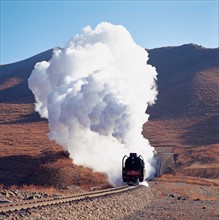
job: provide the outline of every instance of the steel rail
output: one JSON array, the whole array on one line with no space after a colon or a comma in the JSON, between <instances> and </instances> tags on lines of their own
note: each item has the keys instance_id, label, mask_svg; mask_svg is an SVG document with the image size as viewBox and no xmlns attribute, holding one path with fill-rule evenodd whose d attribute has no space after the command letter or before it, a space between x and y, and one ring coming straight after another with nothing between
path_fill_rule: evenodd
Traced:
<instances>
[{"instance_id":1,"label":"steel rail","mask_svg":"<svg viewBox=\"0 0 219 220\"><path fill-rule=\"evenodd\" d=\"M23 201L10 203L0 204L0 213L12 212L14 211L25 210L25 209L41 207L51 205L76 201L80 201L82 200L94 198L109 195L111 195L123 192L128 191L137 187L138 186L130 186L124 185L126 186L123 186L101 190L89 192L78 194L74 194L65 196L61 196L46 198L39 199L25 200Z\"/></svg>"}]
</instances>

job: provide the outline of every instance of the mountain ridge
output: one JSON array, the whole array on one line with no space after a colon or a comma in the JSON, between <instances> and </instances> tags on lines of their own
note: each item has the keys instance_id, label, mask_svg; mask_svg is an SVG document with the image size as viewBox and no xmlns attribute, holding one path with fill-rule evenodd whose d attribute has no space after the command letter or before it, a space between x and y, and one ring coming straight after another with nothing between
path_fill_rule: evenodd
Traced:
<instances>
[{"instance_id":1,"label":"mountain ridge","mask_svg":"<svg viewBox=\"0 0 219 220\"><path fill-rule=\"evenodd\" d=\"M218 135L219 119L219 48L209 49L193 44L187 44L176 47L165 47L148 50L149 56L148 63L156 67L158 74L158 88L159 92L157 101L155 105L149 107L147 111L150 115L149 121L143 125L143 134L155 148L169 146L173 146L174 149L176 168L171 168L173 174L189 175L205 177L205 175L210 175L215 178L219 173L213 170L218 169L219 139ZM28 88L28 79L34 67L35 63L45 60L47 61L51 58L53 49L51 49L19 62L0 66L0 127L1 131L0 138L0 161L4 169L0 170L0 176L4 176L4 184L12 185L16 183L34 183L39 184L41 179L46 172L48 174L47 178L51 180L48 184L61 185L65 185L71 183L78 185L91 186L85 175L92 171L85 170L81 167L76 167L63 151L61 147L49 140L47 136L48 130L48 124L47 120L42 120L34 110L34 97L32 93ZM106 177L99 174L91 174L92 178L91 182L93 185L97 184L105 184ZM205 164L206 158L201 154L206 154L212 162L211 170L207 171L209 165ZM12 170L9 163L13 163L13 158L17 158L16 166L18 170ZM68 176L68 179L63 179L62 172L67 173L66 169L74 174ZM194 167L199 159L205 168ZM16 180L9 178L7 170L10 170L11 174L16 176ZM57 182L59 174L62 178L63 183ZM30 164L31 159L34 158L34 163ZM57 175L54 181L52 175ZM94 180L98 175L98 181ZM45 178L43 183L46 184Z\"/></svg>"}]
</instances>

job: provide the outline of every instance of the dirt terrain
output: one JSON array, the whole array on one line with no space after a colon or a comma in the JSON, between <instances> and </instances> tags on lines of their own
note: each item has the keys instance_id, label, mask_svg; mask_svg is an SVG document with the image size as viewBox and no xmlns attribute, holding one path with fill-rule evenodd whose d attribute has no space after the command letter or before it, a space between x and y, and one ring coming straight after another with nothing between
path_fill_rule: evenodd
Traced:
<instances>
[{"instance_id":1,"label":"dirt terrain","mask_svg":"<svg viewBox=\"0 0 219 220\"><path fill-rule=\"evenodd\" d=\"M173 183L168 181L165 185L163 181L153 181L149 183L149 187L141 186L135 189L130 190L127 192L114 195L106 196L99 198L87 199L75 202L70 202L63 204L50 205L38 208L31 208L23 210L5 213L0 213L0 220L7 219L49 219L53 220L62 219L69 219L73 220L84 219L90 220L109 219L124 220L143 219L141 220L150 219L177 219L188 220L186 219L194 220L198 219L203 220L215 220L219 218L218 201L214 193L216 186L208 187L206 192L206 186L202 186L183 183ZM33 195L36 197L49 196L36 193Z\"/></svg>"},{"instance_id":2,"label":"dirt terrain","mask_svg":"<svg viewBox=\"0 0 219 220\"><path fill-rule=\"evenodd\" d=\"M68 186L78 186L88 190L92 187L99 186L104 188L109 185L105 174L95 173L90 169L74 165L68 153L64 151L62 147L58 146L55 142L50 141L47 135L49 131L47 120L41 119L34 109L34 96L28 88L27 80L36 62L43 60L48 60L52 54L52 49L23 61L7 65L1 66L0 81L0 162L0 183L7 187L15 185L27 185L31 184L42 185L52 185L56 187L61 188Z\"/></svg>"},{"instance_id":3,"label":"dirt terrain","mask_svg":"<svg viewBox=\"0 0 219 220\"><path fill-rule=\"evenodd\" d=\"M173 149L175 164L170 170L174 175L178 175L216 179L219 177L219 91L219 48L213 49L208 49L192 44L173 47L160 48L149 50L149 63L156 67L158 74L158 88L159 92L157 101L155 105L151 107L147 111L150 115L149 121L143 126L143 134L151 143L156 148L164 148L172 147Z\"/></svg>"},{"instance_id":4,"label":"dirt terrain","mask_svg":"<svg viewBox=\"0 0 219 220\"><path fill-rule=\"evenodd\" d=\"M163 176L157 179L158 183L152 185L158 191L157 198L157 205L164 206L166 210L162 216L166 216L168 211L174 202L183 204L184 200L177 200L177 195L188 195L191 200L196 199L204 201L216 201L219 197L217 188L219 184L219 110L219 49L208 49L192 44L176 47L168 47L149 50L149 62L158 70L158 85L159 93L157 103L148 109L150 116L149 120L143 127L143 134L156 149L164 148L163 154L168 147L172 148L174 163L167 167ZM48 124L46 120L40 118L34 110L34 98L27 85L27 80L36 62L49 59L52 54L52 49L41 54L17 63L0 66L0 175L0 184L5 187L16 185L52 185L60 189L65 189L69 186L75 188L79 187L83 190L90 190L96 187L103 188L108 186L106 175L94 172L87 168L75 166L68 154L59 146L47 138ZM200 204L197 209L208 206ZM174 194L173 196L167 196L168 192ZM131 214L129 220L134 218ZM139 217L134 219L144 219Z\"/></svg>"}]
</instances>

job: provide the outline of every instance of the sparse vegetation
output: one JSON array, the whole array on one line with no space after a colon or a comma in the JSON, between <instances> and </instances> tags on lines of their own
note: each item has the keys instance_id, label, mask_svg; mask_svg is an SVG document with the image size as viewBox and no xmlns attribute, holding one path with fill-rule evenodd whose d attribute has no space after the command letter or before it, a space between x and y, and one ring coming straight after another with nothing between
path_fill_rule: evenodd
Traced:
<instances>
[{"instance_id":1,"label":"sparse vegetation","mask_svg":"<svg viewBox=\"0 0 219 220\"><path fill-rule=\"evenodd\" d=\"M207 49L199 48L194 45L185 45L180 47L154 49L149 51L149 62L158 70L158 85L159 93L157 104L149 109L150 118L143 128L143 134L155 147L170 146L174 148L176 167L171 168L172 174L165 175L158 180L162 181L173 181L178 182L183 181L190 184L199 184L209 186L217 186L219 155L219 138L218 134L219 120L218 110L219 100L219 70L218 49ZM37 56L28 61L29 65L25 67L27 61L19 62L19 66L13 63L9 71L7 65L1 66L0 85L0 167L0 189L7 187L21 187L33 189L51 190L55 187L61 187L77 186L84 190L89 190L99 186L108 187L107 178L104 174L94 173L88 168L75 166L72 161L59 145L48 139L47 135L49 131L47 120L41 119L34 109L34 98L27 85L27 80L35 63L43 59L49 59L52 51L48 51L43 55Z\"/></svg>"}]
</instances>

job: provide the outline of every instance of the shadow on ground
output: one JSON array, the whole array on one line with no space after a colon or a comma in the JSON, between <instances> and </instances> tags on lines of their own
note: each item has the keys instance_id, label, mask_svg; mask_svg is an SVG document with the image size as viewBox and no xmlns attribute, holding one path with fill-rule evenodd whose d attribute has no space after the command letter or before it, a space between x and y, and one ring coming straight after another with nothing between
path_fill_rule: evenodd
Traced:
<instances>
[{"instance_id":1,"label":"shadow on ground","mask_svg":"<svg viewBox=\"0 0 219 220\"><path fill-rule=\"evenodd\" d=\"M43 154L35 157L31 156L24 155L8 156L0 157L0 184L2 184L6 187L9 187L13 185L25 185L34 184L38 185L39 184L37 180L38 179L34 177L35 173L39 173L40 170L43 170L46 165L51 164L56 161L60 159L64 159L68 158L68 155L64 152L46 152ZM44 176L44 184L46 185L50 185L50 183L48 177L52 175L52 171L50 175L48 172L48 174Z\"/></svg>"}]
</instances>

